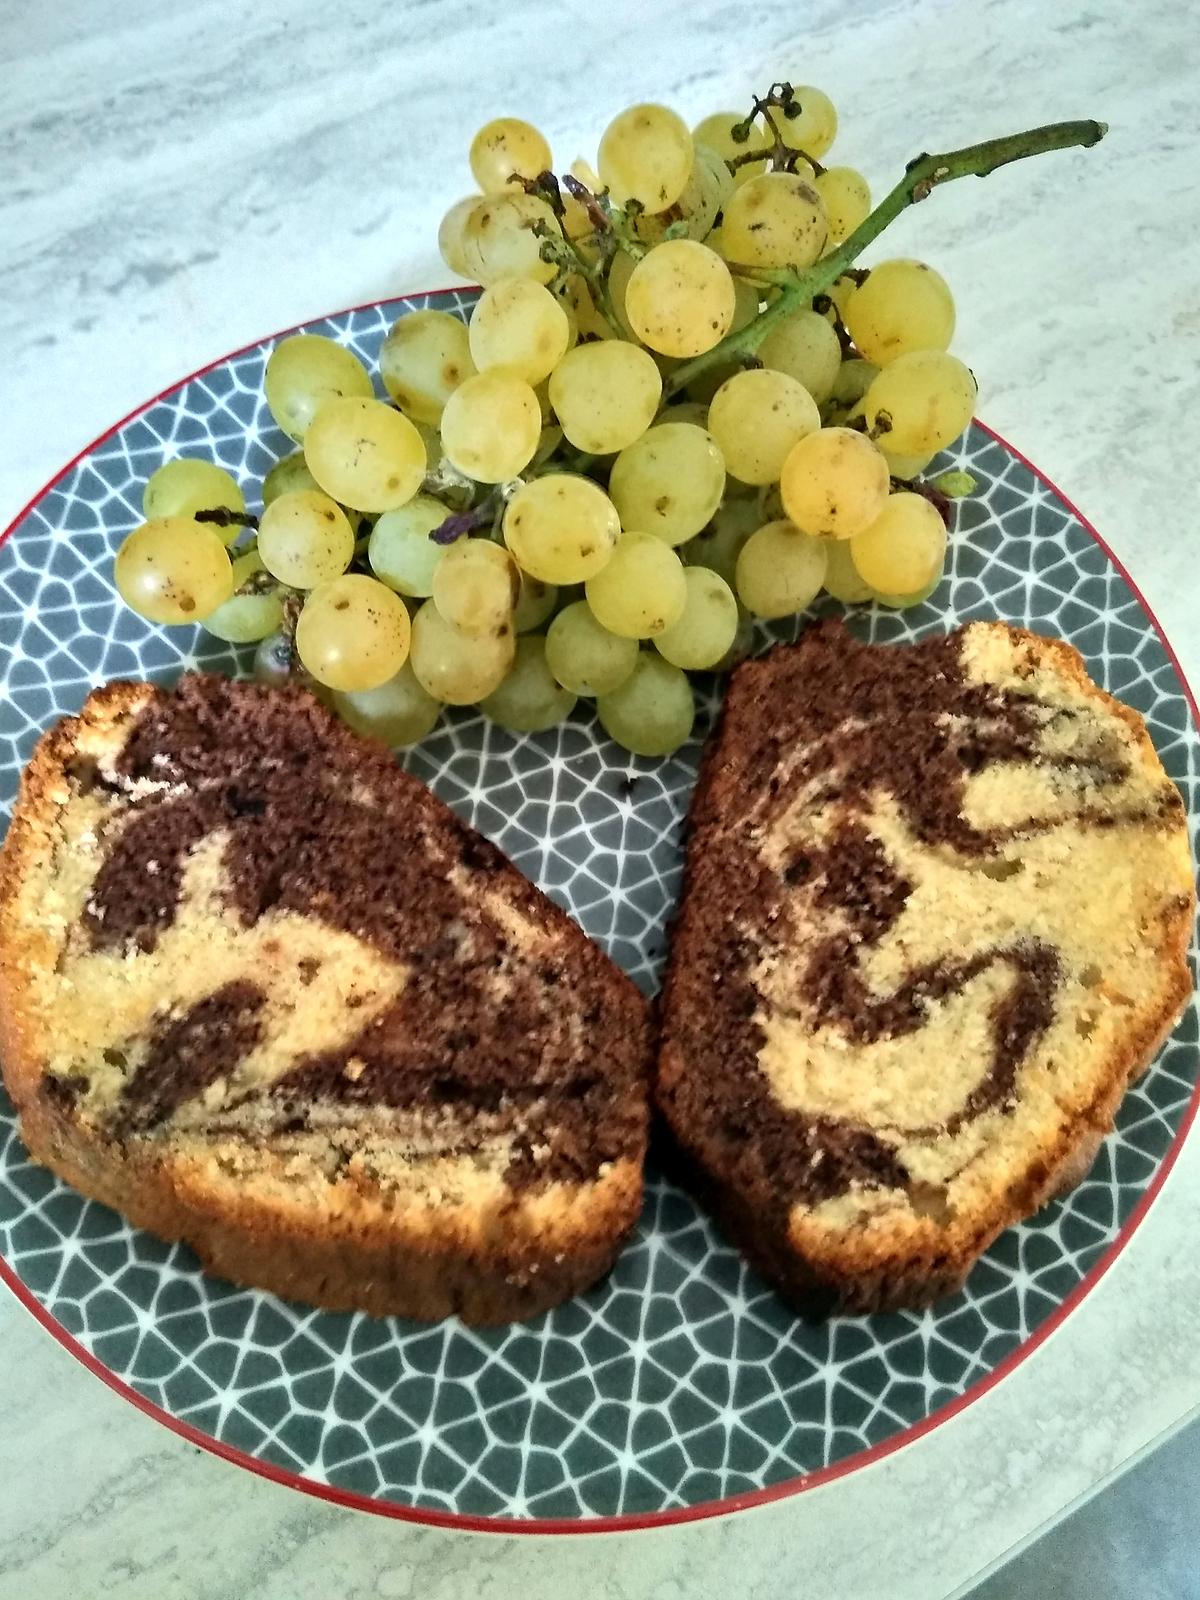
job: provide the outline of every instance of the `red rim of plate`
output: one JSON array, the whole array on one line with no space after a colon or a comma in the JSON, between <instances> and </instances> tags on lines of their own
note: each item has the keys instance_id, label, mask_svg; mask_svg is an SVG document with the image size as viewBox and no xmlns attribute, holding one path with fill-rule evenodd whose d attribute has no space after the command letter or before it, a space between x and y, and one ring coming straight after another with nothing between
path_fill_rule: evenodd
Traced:
<instances>
[{"instance_id":1,"label":"red rim of plate","mask_svg":"<svg viewBox=\"0 0 1200 1600\"><path fill-rule=\"evenodd\" d=\"M461 1531L514 1535L583 1535L641 1530L696 1522L779 1501L835 1481L891 1455L955 1418L1014 1371L1064 1323L1114 1264L1141 1225L1175 1163L1200 1109L1200 1083L1196 1084L1179 1129L1144 1194L1105 1253L1037 1330L991 1371L954 1400L894 1436L833 1465L761 1490L667 1511L572 1519L519 1519L463 1514L406 1506L340 1489L262 1460L205 1433L145 1398L94 1356L52 1316L2 1257L0 1279L43 1327L90 1372L137 1409L198 1448L261 1477L337 1505L414 1524ZM1200 709L1176 653L1152 608L1124 565L1090 521L1043 471L987 424L975 419L976 426L1023 464L1049 490L1091 536L1123 578L1157 636L1181 686L1195 723L1200 725ZM139 405L82 449L26 504L0 536L1 547L32 509L87 457L138 416L193 381L253 349L312 324L306 321L254 340L196 370ZM467 287L426 291L369 302L330 314L327 321L419 297L472 292Z\"/></svg>"}]
</instances>

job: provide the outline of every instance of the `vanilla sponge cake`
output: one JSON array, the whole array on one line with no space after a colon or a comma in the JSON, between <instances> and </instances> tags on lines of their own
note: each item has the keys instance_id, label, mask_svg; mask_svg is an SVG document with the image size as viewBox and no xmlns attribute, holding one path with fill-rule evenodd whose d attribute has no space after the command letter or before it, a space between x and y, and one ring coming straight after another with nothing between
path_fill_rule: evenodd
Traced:
<instances>
[{"instance_id":1,"label":"vanilla sponge cake","mask_svg":"<svg viewBox=\"0 0 1200 1600\"><path fill-rule=\"evenodd\" d=\"M1152 1057L1192 990L1185 953L1196 906L1184 808L1137 715L1092 684L1072 647L997 623L979 623L908 646L863 646L832 621L736 670L692 805L685 886L664 995L656 1097L695 1184L743 1250L801 1310L814 1315L919 1306L956 1288L993 1237L1086 1174L1127 1086Z\"/></svg>"},{"instance_id":2,"label":"vanilla sponge cake","mask_svg":"<svg viewBox=\"0 0 1200 1600\"><path fill-rule=\"evenodd\" d=\"M214 1273L325 1307L486 1323L528 1316L587 1286L606 1271L639 1212L647 1126L648 1026L645 1003L628 978L496 850L376 746L352 734L305 692L189 676L173 692L142 684L111 684L43 739L29 768L0 861L0 1060L30 1153L70 1183L164 1237L187 1239Z\"/></svg>"}]
</instances>

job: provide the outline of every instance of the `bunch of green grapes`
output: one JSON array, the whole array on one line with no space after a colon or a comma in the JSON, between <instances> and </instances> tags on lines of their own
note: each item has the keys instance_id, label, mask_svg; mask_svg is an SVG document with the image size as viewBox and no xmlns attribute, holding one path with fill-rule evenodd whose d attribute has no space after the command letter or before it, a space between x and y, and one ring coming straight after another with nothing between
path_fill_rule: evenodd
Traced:
<instances>
[{"instance_id":1,"label":"bunch of green grapes","mask_svg":"<svg viewBox=\"0 0 1200 1600\"><path fill-rule=\"evenodd\" d=\"M722 670L747 652L753 620L794 617L825 592L843 604L913 605L940 581L947 547L944 501L922 481L928 465L969 423L976 393L972 373L949 351L956 315L948 285L929 265L903 258L846 271L813 296L794 285L864 223L872 198L861 172L824 163L838 129L835 106L819 89L778 84L746 114L718 111L691 128L669 107L642 103L619 113L601 134L594 163L578 159L560 181L545 136L516 117L488 122L469 149L476 190L449 209L438 235L447 265L483 287L466 321L437 309L404 314L381 343L376 376L346 346L316 334L283 338L266 364L265 397L274 421L298 448L278 461L260 486L261 514L224 469L194 458L166 462L145 486L145 521L121 546L115 576L124 599L156 623L199 622L231 644L256 647L256 671L271 680L299 673L354 727L398 746L426 736L445 706L473 706L514 733L546 730L590 699L606 734L640 756L666 756L690 736L695 710L691 674Z\"/></svg>"}]
</instances>

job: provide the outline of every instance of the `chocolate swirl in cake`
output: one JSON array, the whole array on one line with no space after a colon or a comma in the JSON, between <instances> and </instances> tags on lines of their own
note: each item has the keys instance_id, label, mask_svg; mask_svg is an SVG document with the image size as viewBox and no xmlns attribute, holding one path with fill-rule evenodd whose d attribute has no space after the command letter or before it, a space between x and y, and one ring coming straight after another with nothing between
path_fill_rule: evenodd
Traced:
<instances>
[{"instance_id":1,"label":"chocolate swirl in cake","mask_svg":"<svg viewBox=\"0 0 1200 1600\"><path fill-rule=\"evenodd\" d=\"M1179 827L1181 802L1172 789L1125 794L1131 768L1111 725L1087 700L1046 700L1021 680L1000 685L965 671L962 633L889 649L860 645L837 622L810 629L802 646L753 666L770 697L739 704L734 738L714 740L694 811L683 934L688 974L672 979L668 1034L689 1069L670 1082L670 1121L687 1130L700 1170L727 1172L751 1208L771 1209L782 1222L794 1204L817 1205L852 1188L907 1188L911 1180L898 1146L951 1138L983 1114L1012 1107L1019 1073L1053 1023L1063 971L1059 950L1031 927L983 947L925 955L881 980L870 964L903 915L915 885L878 833L886 817L916 855L953 862L986 885L1021 872L1020 843L1058 828ZM989 1047L958 1106L934 1123L894 1131L884 1116L865 1122L784 1104L763 1063L767 1023L797 1017L800 1033L839 1034L850 1048L916 1037L936 1011L990 973L1005 980L987 1015ZM969 786L989 773L1030 774L1054 799L1046 814L1020 813L993 825L971 817ZM714 1028L697 1001L709 992L723 1022Z\"/></svg>"},{"instance_id":2,"label":"chocolate swirl in cake","mask_svg":"<svg viewBox=\"0 0 1200 1600\"><path fill-rule=\"evenodd\" d=\"M477 885L505 861L495 848L448 815L438 841L410 841L378 775L391 760L344 733L306 696L298 693L286 718L250 685L186 679L175 694L157 698L132 728L109 784L122 798L107 827L104 856L91 888L83 926L92 951L155 950L180 917L189 863L206 842L220 841L218 899L249 930L292 912L361 940L405 975L393 1000L372 1004L336 1047L301 1055L270 1081L239 1082L238 1069L258 1042L264 997L253 974L159 1020L109 1116L121 1134L162 1132L182 1106L219 1084L208 1131L252 1119L256 1135L285 1138L375 1108L382 1114L424 1116L510 1135L509 1184L584 1181L640 1145L642 1116L625 1090L637 1074L636 1052L612 1041L611 1000L602 968L562 991L552 943L542 952L515 947L513 924L478 901ZM585 1038L607 1039L625 1066L595 1060ZM320 955L302 962L299 982L320 982Z\"/></svg>"}]
</instances>

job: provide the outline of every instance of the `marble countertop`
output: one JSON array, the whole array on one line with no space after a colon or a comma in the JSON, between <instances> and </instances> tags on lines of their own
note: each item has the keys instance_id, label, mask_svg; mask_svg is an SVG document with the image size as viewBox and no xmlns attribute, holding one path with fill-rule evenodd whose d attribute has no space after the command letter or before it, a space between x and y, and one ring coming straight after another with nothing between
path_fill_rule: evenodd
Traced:
<instances>
[{"instance_id":1,"label":"marble countertop","mask_svg":"<svg viewBox=\"0 0 1200 1600\"><path fill-rule=\"evenodd\" d=\"M692 119L778 76L822 84L844 113L838 154L884 186L912 154L1063 117L1096 115L1112 124L1106 143L951 187L900 221L890 245L933 261L959 299L959 347L981 378L981 414L1051 475L1097 524L1157 610L1193 681L1200 681L1195 485L1184 422L1200 410L1200 187L1196 186L1194 112L1200 81L1191 0L1160 0L1151 8L1082 0L815 0L801 11L789 1L546 1L404 0L398 5L270 0L251 8L220 0L60 0L54 7L0 1L0 528L88 439L183 373L270 330L345 305L447 281L433 242L441 212L467 185L465 149L478 122L509 109L537 121L567 158L590 149L609 115L638 98L668 99ZM357 1515L261 1481L200 1453L126 1406L59 1349L9 1296L0 1297L0 1331L8 1379L0 1396L0 1598L119 1595L134 1600L374 1600L547 1597L567 1589L631 1600L739 1594L927 1600L951 1594L1200 1403L1194 1308L1200 1296L1200 1142L1191 1141L1134 1241L1077 1313L1024 1365L955 1420L879 1463L789 1502L671 1531L583 1540L454 1535Z\"/></svg>"}]
</instances>

